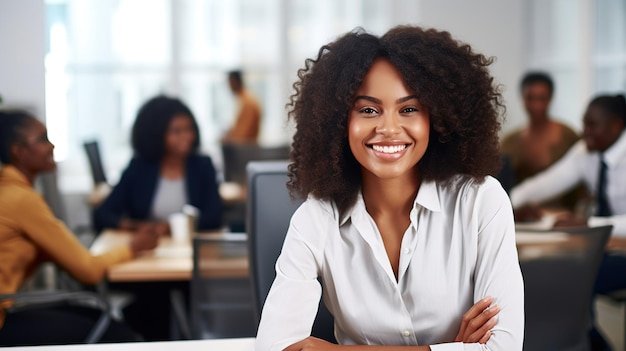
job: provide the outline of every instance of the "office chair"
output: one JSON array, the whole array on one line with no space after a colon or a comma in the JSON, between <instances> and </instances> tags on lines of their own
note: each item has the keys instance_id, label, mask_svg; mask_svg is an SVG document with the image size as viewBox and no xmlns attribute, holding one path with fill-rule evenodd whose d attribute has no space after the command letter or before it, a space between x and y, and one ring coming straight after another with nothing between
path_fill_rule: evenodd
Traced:
<instances>
[{"instance_id":1,"label":"office chair","mask_svg":"<svg viewBox=\"0 0 626 351\"><path fill-rule=\"evenodd\" d=\"M98 319L86 337L83 343L95 343L99 341L104 334L111 321L111 317L108 302L95 292L83 291L31 291L12 294L0 294L0 307L6 303L11 303L12 305L6 309L8 314L28 309L33 309L54 306L79 305L93 307L98 309L102 312ZM54 321L49 322L54 323Z\"/></svg>"},{"instance_id":2,"label":"office chair","mask_svg":"<svg viewBox=\"0 0 626 351\"><path fill-rule=\"evenodd\" d=\"M249 163L247 167L248 179L248 197L247 222L250 265L256 309L257 325L261 315L262 307L275 277L275 263L280 253L285 236L287 232L291 216L303 201L301 199L292 201L287 190L286 185L288 179L287 172L288 161L254 161ZM312 331L312 335L332 342L336 342L334 335L334 320L321 299L318 312Z\"/></svg>"},{"instance_id":3,"label":"office chair","mask_svg":"<svg viewBox=\"0 0 626 351\"><path fill-rule=\"evenodd\" d=\"M43 197L55 216L60 220L66 223L68 222L67 213L62 195L58 187L58 178L56 170L55 172L49 172L40 174L37 178L37 182L36 186L41 192Z\"/></svg>"},{"instance_id":4,"label":"office chair","mask_svg":"<svg viewBox=\"0 0 626 351\"><path fill-rule=\"evenodd\" d=\"M237 183L242 186L245 186L246 178L246 166L250 161L261 160L284 160L289 158L290 145L274 146L270 147L266 146L261 146L255 143L224 143L221 145L223 160L223 166L224 181ZM233 232L245 232L246 212L246 204L242 202L237 202L233 203L224 203L224 221Z\"/></svg>"},{"instance_id":5,"label":"office chair","mask_svg":"<svg viewBox=\"0 0 626 351\"><path fill-rule=\"evenodd\" d=\"M204 236L200 234L193 237L193 268L190 286L191 336L195 339L250 337L255 336L256 328L252 302L253 298L250 288L250 278L248 272L247 246L245 232L236 234L227 234L219 238ZM224 260L229 260L233 271L225 270L223 265Z\"/></svg>"},{"instance_id":6,"label":"office chair","mask_svg":"<svg viewBox=\"0 0 626 351\"><path fill-rule=\"evenodd\" d=\"M105 173L98 142L99 141L87 141L83 145L87 155L93 180L94 186L96 186L101 183L107 183L107 179Z\"/></svg>"},{"instance_id":7,"label":"office chair","mask_svg":"<svg viewBox=\"0 0 626 351\"><path fill-rule=\"evenodd\" d=\"M224 143L221 145L224 167L224 181L229 182L235 182L244 185L246 181L246 166L250 161L273 160L285 160L289 158L290 145L272 146L263 146L253 143Z\"/></svg>"},{"instance_id":8,"label":"office chair","mask_svg":"<svg viewBox=\"0 0 626 351\"><path fill-rule=\"evenodd\" d=\"M526 317L524 351L573 350L589 350L590 344L588 333L591 323L591 314L590 305L595 280L604 250L613 226L602 227L565 229L540 232L547 237L552 236L564 239L559 242L549 245L541 243L518 246L520 264L525 284L525 307Z\"/></svg>"}]
</instances>

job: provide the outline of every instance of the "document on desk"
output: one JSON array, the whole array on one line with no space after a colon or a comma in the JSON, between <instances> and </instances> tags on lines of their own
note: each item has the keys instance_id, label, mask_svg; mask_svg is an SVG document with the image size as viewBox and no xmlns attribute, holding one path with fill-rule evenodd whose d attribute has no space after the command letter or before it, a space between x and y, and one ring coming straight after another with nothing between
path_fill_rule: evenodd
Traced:
<instances>
[{"instance_id":1,"label":"document on desk","mask_svg":"<svg viewBox=\"0 0 626 351\"><path fill-rule=\"evenodd\" d=\"M568 234L564 232L537 232L521 231L517 231L516 236L516 244L518 245L540 244L564 242L568 241Z\"/></svg>"},{"instance_id":2,"label":"document on desk","mask_svg":"<svg viewBox=\"0 0 626 351\"><path fill-rule=\"evenodd\" d=\"M554 213L549 213L543 215L540 220L532 222L516 222L515 225L516 231L537 230L549 230L553 228L558 219L558 214Z\"/></svg>"},{"instance_id":3,"label":"document on desk","mask_svg":"<svg viewBox=\"0 0 626 351\"><path fill-rule=\"evenodd\" d=\"M154 255L158 257L191 257L192 253L192 247L188 245L179 245L181 246L173 245L164 246L166 245L159 245L154 251Z\"/></svg>"}]
</instances>

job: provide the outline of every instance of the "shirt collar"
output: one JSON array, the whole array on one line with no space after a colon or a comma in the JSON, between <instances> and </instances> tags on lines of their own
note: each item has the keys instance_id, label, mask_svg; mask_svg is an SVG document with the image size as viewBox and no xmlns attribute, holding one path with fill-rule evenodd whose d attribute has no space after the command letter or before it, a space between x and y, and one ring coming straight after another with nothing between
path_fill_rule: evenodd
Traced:
<instances>
[{"instance_id":1,"label":"shirt collar","mask_svg":"<svg viewBox=\"0 0 626 351\"><path fill-rule=\"evenodd\" d=\"M0 169L0 179L2 182L7 181L17 183L24 186L31 187L30 183L24 174L15 167L11 165L3 165Z\"/></svg>"},{"instance_id":2,"label":"shirt collar","mask_svg":"<svg viewBox=\"0 0 626 351\"><path fill-rule=\"evenodd\" d=\"M626 158L626 130L622 132L622 133L615 143L608 148L603 154L603 158L609 167L613 167Z\"/></svg>"},{"instance_id":3,"label":"shirt collar","mask_svg":"<svg viewBox=\"0 0 626 351\"><path fill-rule=\"evenodd\" d=\"M416 196L415 205L419 205L425 208L435 212L441 212L441 205L437 183L431 180L432 181L423 181L420 186L420 188Z\"/></svg>"},{"instance_id":4,"label":"shirt collar","mask_svg":"<svg viewBox=\"0 0 626 351\"><path fill-rule=\"evenodd\" d=\"M434 212L440 212L442 207L440 201L438 188L436 181L422 181L414 202L414 209L419 206L423 207ZM354 206L341 217L338 225L342 226L358 211L366 211L365 205L361 191L359 191L357 195L357 199Z\"/></svg>"}]
</instances>

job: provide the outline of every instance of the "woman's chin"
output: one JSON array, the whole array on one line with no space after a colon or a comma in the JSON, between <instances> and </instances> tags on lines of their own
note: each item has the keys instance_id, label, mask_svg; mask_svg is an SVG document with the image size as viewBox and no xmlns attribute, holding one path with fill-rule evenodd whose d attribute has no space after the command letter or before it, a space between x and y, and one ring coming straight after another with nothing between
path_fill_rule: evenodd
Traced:
<instances>
[{"instance_id":1,"label":"woman's chin","mask_svg":"<svg viewBox=\"0 0 626 351\"><path fill-rule=\"evenodd\" d=\"M53 162L49 164L48 165L44 171L45 172L53 172L57 170L57 166L56 162Z\"/></svg>"}]
</instances>

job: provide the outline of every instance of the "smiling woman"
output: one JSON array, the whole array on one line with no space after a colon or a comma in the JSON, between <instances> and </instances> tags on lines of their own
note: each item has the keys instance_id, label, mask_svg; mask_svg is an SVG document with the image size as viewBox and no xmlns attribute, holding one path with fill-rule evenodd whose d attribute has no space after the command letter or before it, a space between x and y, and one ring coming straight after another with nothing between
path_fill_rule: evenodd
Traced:
<instances>
[{"instance_id":1,"label":"smiling woman","mask_svg":"<svg viewBox=\"0 0 626 351\"><path fill-rule=\"evenodd\" d=\"M292 147L289 187L293 194L308 198L294 214L276 267L276 278L266 299L256 341L256 350L311 350L331 348L327 342L310 336L320 296L334 317L335 338L342 345L360 345L349 350L366 350L372 345L411 350L456 350L467 347L484 350L521 350L523 337L523 285L515 247L513 218L510 201L499 183L489 175L499 170L498 137L501 97L487 69L491 61L444 32L401 25L378 37L357 29L322 47L316 59L307 60L291 100L290 116L295 120L297 129Z\"/></svg>"}]
</instances>

